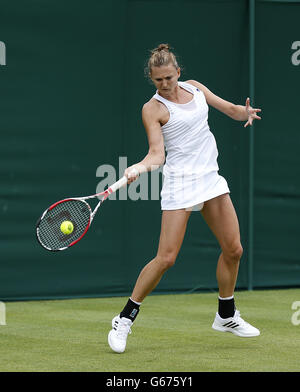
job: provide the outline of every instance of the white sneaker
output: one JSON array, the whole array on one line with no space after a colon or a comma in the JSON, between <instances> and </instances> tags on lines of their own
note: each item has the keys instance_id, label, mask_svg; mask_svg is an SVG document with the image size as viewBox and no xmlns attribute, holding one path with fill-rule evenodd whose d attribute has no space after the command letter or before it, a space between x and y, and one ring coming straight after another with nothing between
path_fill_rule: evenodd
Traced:
<instances>
[{"instance_id":1,"label":"white sneaker","mask_svg":"<svg viewBox=\"0 0 300 392\"><path fill-rule=\"evenodd\" d=\"M236 310L233 317L231 317L224 319L220 317L218 313L217 313L214 321L212 325L212 328L218 331L225 332L231 332L236 335L242 337L252 337L260 335L260 331L245 321L240 317L240 311Z\"/></svg>"},{"instance_id":2,"label":"white sneaker","mask_svg":"<svg viewBox=\"0 0 300 392\"><path fill-rule=\"evenodd\" d=\"M112 321L112 330L109 332L108 337L108 343L112 350L118 353L121 353L125 351L128 334L131 334L131 327L133 323L130 319L124 317L120 318L119 315L115 317L114 317Z\"/></svg>"}]
</instances>

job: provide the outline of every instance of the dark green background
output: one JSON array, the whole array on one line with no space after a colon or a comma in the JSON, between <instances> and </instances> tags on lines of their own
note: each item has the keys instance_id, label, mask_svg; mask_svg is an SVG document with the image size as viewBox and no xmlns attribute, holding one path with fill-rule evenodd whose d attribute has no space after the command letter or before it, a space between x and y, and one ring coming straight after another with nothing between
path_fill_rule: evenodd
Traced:
<instances>
[{"instance_id":1,"label":"dark green background","mask_svg":"<svg viewBox=\"0 0 300 392\"><path fill-rule=\"evenodd\" d=\"M173 46L183 67L182 80L195 79L206 85L220 97L242 105L249 94L249 13L247 0L150 1L110 0L65 1L48 0L0 1L0 41L5 42L7 53L6 66L0 66L0 160L0 248L0 300L129 295L141 268L155 256L159 237L161 213L159 200L107 201L97 216L89 233L78 245L64 252L50 253L41 248L35 240L35 222L44 209L55 201L66 197L93 194L101 178L96 178L96 169L103 164L113 165L118 172L119 157L127 157L129 165L141 160L147 152L147 139L141 120L141 107L156 92L144 76L144 67L150 49L165 41ZM254 218L253 288L300 285L300 261L297 249L299 239L298 216L300 212L299 153L299 85L300 67L291 63L291 43L299 39L299 23L300 3L256 1L256 76L254 105L263 109L263 120L255 124ZM244 249L237 286L242 289L248 286L249 133L254 131L210 108L209 123L218 143L220 172L228 181L239 218ZM186 236L175 266L164 277L154 293L188 292L217 288L215 270L220 248L199 213L192 212Z\"/></svg>"}]
</instances>

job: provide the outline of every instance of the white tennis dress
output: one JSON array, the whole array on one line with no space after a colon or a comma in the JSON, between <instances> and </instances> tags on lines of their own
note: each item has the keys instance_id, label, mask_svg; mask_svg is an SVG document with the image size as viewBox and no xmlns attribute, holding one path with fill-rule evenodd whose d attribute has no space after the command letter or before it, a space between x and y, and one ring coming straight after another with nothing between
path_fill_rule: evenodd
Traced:
<instances>
[{"instance_id":1,"label":"white tennis dress","mask_svg":"<svg viewBox=\"0 0 300 392\"><path fill-rule=\"evenodd\" d=\"M157 93L152 97L164 104L167 108L170 114L170 118L166 124L162 126L163 137L167 155L165 164L163 170L163 185L161 193L161 210L192 209L196 206L201 209L204 202L220 195L230 192L226 180L218 174L219 167L217 162L218 150L214 136L209 128L208 121L208 106L203 92L191 84L184 82L178 82L179 86L193 94L193 99L189 102L185 104L178 104L170 101L162 97Z\"/></svg>"}]
</instances>

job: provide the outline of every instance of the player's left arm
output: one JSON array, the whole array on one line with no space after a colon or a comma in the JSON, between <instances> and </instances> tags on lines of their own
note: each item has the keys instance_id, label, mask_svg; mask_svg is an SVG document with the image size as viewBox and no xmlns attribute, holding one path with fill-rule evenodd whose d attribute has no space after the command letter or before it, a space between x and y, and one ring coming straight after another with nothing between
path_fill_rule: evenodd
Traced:
<instances>
[{"instance_id":1,"label":"player's left arm","mask_svg":"<svg viewBox=\"0 0 300 392\"><path fill-rule=\"evenodd\" d=\"M205 86L202 84L194 80L188 80L187 82L193 85L198 88L204 93L207 103L211 106L225 114L231 118L238 121L247 121L244 126L252 125L254 119L262 119L256 114L261 111L261 109L256 109L251 107L250 103L250 99L248 97L246 100L245 106L237 105L223 99L216 95Z\"/></svg>"}]
</instances>

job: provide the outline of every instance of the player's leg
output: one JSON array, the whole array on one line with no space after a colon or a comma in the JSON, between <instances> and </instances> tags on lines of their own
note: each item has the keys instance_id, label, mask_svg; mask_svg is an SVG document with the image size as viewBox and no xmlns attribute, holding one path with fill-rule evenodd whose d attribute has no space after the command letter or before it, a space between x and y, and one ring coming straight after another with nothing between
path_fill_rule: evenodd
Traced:
<instances>
[{"instance_id":1,"label":"player's leg","mask_svg":"<svg viewBox=\"0 0 300 392\"><path fill-rule=\"evenodd\" d=\"M206 222L216 237L220 245L222 251L218 261L216 274L219 287L219 293L220 297L229 297L233 295L236 283L238 272L240 259L242 255L243 251L240 240L240 233L238 219L233 205L230 198L229 194L225 194L205 202L204 206L202 210L202 214Z\"/></svg>"},{"instance_id":2,"label":"player's leg","mask_svg":"<svg viewBox=\"0 0 300 392\"><path fill-rule=\"evenodd\" d=\"M130 332L130 328L138 313L140 305L144 299L157 285L166 271L173 266L183 241L190 212L183 209L181 210L163 211L161 223L161 231L158 249L156 257L145 266L140 273L131 296L121 313L113 319L112 325L113 329L109 332L108 340L110 347L115 351L120 353L125 350L127 337Z\"/></svg>"},{"instance_id":3,"label":"player's leg","mask_svg":"<svg viewBox=\"0 0 300 392\"><path fill-rule=\"evenodd\" d=\"M259 335L259 331L243 320L240 316L239 312L235 310L234 297L234 293L239 267L240 259L242 255L243 251L240 239L240 233L238 219L229 194L225 194L205 202L202 212L203 217L219 242L221 249L221 253L218 260L216 273L219 289L219 303L218 312L212 328L222 331L229 331L234 333L239 336L247 337Z\"/></svg>"},{"instance_id":4,"label":"player's leg","mask_svg":"<svg viewBox=\"0 0 300 392\"><path fill-rule=\"evenodd\" d=\"M165 271L174 265L174 264L183 241L190 212L190 211L181 210L163 211L161 226L161 231L158 249L156 257L145 266L141 272L137 280L131 296L132 300L138 302L142 302L147 295L155 288L161 279Z\"/></svg>"}]
</instances>

